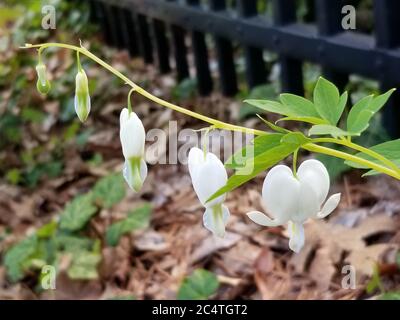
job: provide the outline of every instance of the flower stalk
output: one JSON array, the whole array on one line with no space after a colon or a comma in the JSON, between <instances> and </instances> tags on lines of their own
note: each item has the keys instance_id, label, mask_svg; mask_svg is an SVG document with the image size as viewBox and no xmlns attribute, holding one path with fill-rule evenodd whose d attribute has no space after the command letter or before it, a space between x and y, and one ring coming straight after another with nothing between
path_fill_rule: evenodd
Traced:
<instances>
[{"instance_id":1,"label":"flower stalk","mask_svg":"<svg viewBox=\"0 0 400 320\"><path fill-rule=\"evenodd\" d=\"M358 145L354 143L349 139L344 140L335 138L314 138L312 142L301 146L301 148L309 151L328 155L354 162L361 165L388 175L396 179L400 180L400 169L393 162L381 155L371 150ZM39 48L39 55L45 49L51 47L55 47L67 49L75 51L79 54L82 54L97 63L129 85L133 89L130 91L135 91L139 94L156 103L170 109L211 124L216 129L220 129L241 132L258 136L270 134L268 132L227 123L184 108L164 100L153 95L139 86L123 74L83 47L60 43L44 43L35 45L27 44L21 48ZM345 146L349 148L366 154L382 163L378 164L372 161L354 155L316 144L318 143L333 143Z\"/></svg>"}]
</instances>

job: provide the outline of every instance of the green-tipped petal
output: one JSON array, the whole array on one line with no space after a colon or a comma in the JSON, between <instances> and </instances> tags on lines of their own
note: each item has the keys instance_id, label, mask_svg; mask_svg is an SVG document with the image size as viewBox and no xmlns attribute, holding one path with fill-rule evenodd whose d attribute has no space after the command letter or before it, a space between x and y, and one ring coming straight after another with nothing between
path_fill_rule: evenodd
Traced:
<instances>
[{"instance_id":1,"label":"green-tipped petal","mask_svg":"<svg viewBox=\"0 0 400 320\"><path fill-rule=\"evenodd\" d=\"M142 158L133 158L127 159L125 162L123 170L123 175L126 181L130 188L136 192L139 192L143 185L144 181L147 176L147 166L145 162Z\"/></svg>"}]
</instances>

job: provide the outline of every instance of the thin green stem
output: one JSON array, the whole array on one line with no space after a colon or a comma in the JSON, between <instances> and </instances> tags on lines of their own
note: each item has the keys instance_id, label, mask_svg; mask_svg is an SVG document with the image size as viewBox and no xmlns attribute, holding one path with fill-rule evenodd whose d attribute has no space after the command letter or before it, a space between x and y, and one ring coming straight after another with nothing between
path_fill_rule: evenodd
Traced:
<instances>
[{"instance_id":1,"label":"thin green stem","mask_svg":"<svg viewBox=\"0 0 400 320\"><path fill-rule=\"evenodd\" d=\"M77 63L78 71L80 72L84 71L83 70L80 60L79 51L76 51Z\"/></svg>"},{"instance_id":2,"label":"thin green stem","mask_svg":"<svg viewBox=\"0 0 400 320\"><path fill-rule=\"evenodd\" d=\"M302 148L309 151L314 152L325 154L346 160L358 163L368 168L370 168L382 173L386 174L400 180L400 174L393 170L365 159L340 151L329 148L322 146L317 145L313 143L308 143L310 144L303 145Z\"/></svg>"},{"instance_id":3,"label":"thin green stem","mask_svg":"<svg viewBox=\"0 0 400 320\"><path fill-rule=\"evenodd\" d=\"M298 178L297 177L297 165L298 153L299 149L296 149L294 153L293 154L293 161L292 165L293 169L293 173L294 177Z\"/></svg>"},{"instance_id":4,"label":"thin green stem","mask_svg":"<svg viewBox=\"0 0 400 320\"><path fill-rule=\"evenodd\" d=\"M184 114L211 124L217 129L223 129L241 132L254 135L265 135L269 132L244 127L236 125L229 124L203 115L176 105L166 101L153 95L136 84L123 74L93 54L85 48L61 43L46 43L34 45L28 44L23 48L40 48L39 51L49 47L56 47L68 49L76 51L88 57L118 77L137 91L138 93L152 101L163 106Z\"/></svg>"},{"instance_id":5,"label":"thin green stem","mask_svg":"<svg viewBox=\"0 0 400 320\"><path fill-rule=\"evenodd\" d=\"M385 157L378 153L374 151L346 140L342 140L333 138L316 138L318 139L313 139L313 142L318 143L332 143L342 145L347 147L361 152L369 156L378 160L383 164L390 168L399 174L400 174L400 168L394 163Z\"/></svg>"},{"instance_id":6,"label":"thin green stem","mask_svg":"<svg viewBox=\"0 0 400 320\"><path fill-rule=\"evenodd\" d=\"M129 114L132 112L131 97L131 96L134 91L137 91L135 90L137 89L133 88L129 91L127 101L128 110Z\"/></svg>"}]
</instances>

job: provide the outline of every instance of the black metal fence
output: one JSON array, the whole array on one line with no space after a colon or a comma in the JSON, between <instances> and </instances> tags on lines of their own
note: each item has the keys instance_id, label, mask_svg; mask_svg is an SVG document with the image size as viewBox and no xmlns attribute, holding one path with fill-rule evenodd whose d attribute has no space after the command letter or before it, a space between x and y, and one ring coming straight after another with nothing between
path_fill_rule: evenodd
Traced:
<instances>
[{"instance_id":1,"label":"black metal fence","mask_svg":"<svg viewBox=\"0 0 400 320\"><path fill-rule=\"evenodd\" d=\"M238 43L243 47L246 69L246 80L250 88L266 82L267 72L263 58L263 49L278 53L281 70L281 79L282 91L303 94L303 84L302 61L308 61L321 65L325 76L340 87L347 83L348 74L357 74L378 80L382 90L398 86L400 82L400 0L374 0L374 36L343 30L341 25L342 15L341 10L346 3L341 0L308 0L309 5L313 5L315 14L315 23L309 24L298 22L296 18L296 0L271 0L273 9L272 20L257 11L257 0L235 0L236 10L227 9L225 0L208 0L206 6L199 0L89 0L93 18L99 24L107 42L119 48L127 48L132 56L141 55L146 63L157 63L161 73L171 72L170 56L174 57L176 73L179 80L189 77L188 50L185 39L190 36L199 94L208 95L213 90L213 81L211 75L205 34L211 34L214 40L216 58L218 65L220 88L225 95L235 95L238 87L234 59L233 43ZM400 136L400 99L398 94L393 96L384 110L384 125L392 135Z\"/></svg>"}]
</instances>

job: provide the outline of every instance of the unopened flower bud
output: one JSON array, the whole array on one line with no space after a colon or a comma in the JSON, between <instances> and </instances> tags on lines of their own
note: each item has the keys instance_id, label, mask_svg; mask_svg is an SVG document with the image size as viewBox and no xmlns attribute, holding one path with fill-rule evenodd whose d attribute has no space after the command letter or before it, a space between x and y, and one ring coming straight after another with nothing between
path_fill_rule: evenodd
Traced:
<instances>
[{"instance_id":1,"label":"unopened flower bud","mask_svg":"<svg viewBox=\"0 0 400 320\"><path fill-rule=\"evenodd\" d=\"M88 84L88 80L86 74L83 70L79 70L76 76L76 86L74 102L75 108L76 113L82 123L87 119L91 108L91 105Z\"/></svg>"},{"instance_id":2,"label":"unopened flower bud","mask_svg":"<svg viewBox=\"0 0 400 320\"><path fill-rule=\"evenodd\" d=\"M36 67L37 74L38 78L37 83L37 89L40 93L45 95L46 94L50 91L51 86L49 81L47 77L46 71L46 67L43 63L39 62L39 63Z\"/></svg>"}]
</instances>

